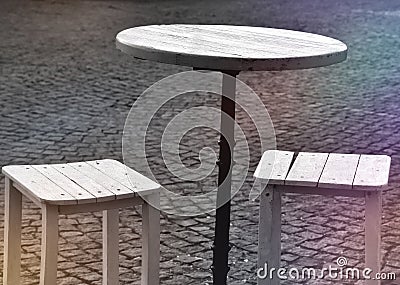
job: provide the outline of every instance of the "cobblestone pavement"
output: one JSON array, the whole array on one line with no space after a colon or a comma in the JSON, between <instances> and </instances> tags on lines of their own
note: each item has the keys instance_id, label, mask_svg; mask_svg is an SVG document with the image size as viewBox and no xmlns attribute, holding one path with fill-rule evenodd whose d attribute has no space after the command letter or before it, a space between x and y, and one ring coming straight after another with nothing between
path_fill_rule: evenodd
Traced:
<instances>
[{"instance_id":1,"label":"cobblestone pavement","mask_svg":"<svg viewBox=\"0 0 400 285\"><path fill-rule=\"evenodd\" d=\"M276 129L278 148L296 151L376 153L390 154L393 160L390 189L384 193L383 242L384 271L400 273L400 192L396 191L400 178L400 96L400 1L344 0L263 1L259 0L237 1L66 1L3 1L0 7L0 67L0 104L1 108L0 141L0 165L59 162L106 158L121 159L121 137L125 119L134 100L147 87L159 79L187 68L159 64L132 59L114 49L114 37L117 31L133 26L157 23L221 23L280 27L319 33L339 38L349 45L349 59L344 63L329 67L303 71L242 73L239 77L258 93L268 108ZM352 265L363 266L363 202L355 199L285 196L283 214L283 266L320 266L344 255ZM162 221L162 284L209 284L214 218L211 214L190 218L182 218L164 214ZM65 216L61 217L61 230L59 266L59 284L101 284L101 213ZM248 200L252 172L260 155L256 137L249 137L252 153L251 170L243 190L236 195L233 202L231 237L234 245L230 257L229 284L255 284L258 204ZM120 284L140 284L140 209L121 210L120 245ZM23 240L23 284L37 284L39 269L40 213L34 204L24 201ZM195 105L218 105L218 97L188 97L174 103L172 110L160 110L152 129L155 139L163 131L163 120L169 120L175 113ZM199 147L216 145L218 134L204 131L187 135L183 160L189 166L196 166ZM166 172L159 156L153 155L152 160L157 177L163 184L188 192L200 186L177 180ZM156 139L149 141L150 153L156 154L159 146ZM332 280L311 280L305 284L332 284ZM244 116L239 116L239 123L251 130ZM0 244L3 237L3 218L0 224ZM0 212L3 213L3 191L1 191ZM214 172L208 184L216 185ZM287 280L284 284L301 284ZM400 284L395 282L383 282L383 284ZM1 178L1 190L5 181Z\"/></svg>"}]
</instances>

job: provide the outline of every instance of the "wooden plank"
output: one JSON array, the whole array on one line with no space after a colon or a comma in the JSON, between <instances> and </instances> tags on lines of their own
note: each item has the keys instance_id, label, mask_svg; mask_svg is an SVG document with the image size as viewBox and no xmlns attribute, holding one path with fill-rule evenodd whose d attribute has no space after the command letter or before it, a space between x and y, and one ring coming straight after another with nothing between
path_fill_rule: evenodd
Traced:
<instances>
[{"instance_id":1,"label":"wooden plank","mask_svg":"<svg viewBox=\"0 0 400 285\"><path fill-rule=\"evenodd\" d=\"M356 154L342 154L330 153L318 183L318 187L342 189L352 189L352 187L357 167L359 161L360 155Z\"/></svg>"},{"instance_id":2,"label":"wooden plank","mask_svg":"<svg viewBox=\"0 0 400 285\"><path fill-rule=\"evenodd\" d=\"M72 214L81 213L94 212L106 210L110 210L120 208L134 207L135 206L144 204L142 197L137 196L132 198L113 200L107 201L103 201L100 203L96 202L83 204L73 205L59 205L59 214Z\"/></svg>"},{"instance_id":3,"label":"wooden plank","mask_svg":"<svg viewBox=\"0 0 400 285\"><path fill-rule=\"evenodd\" d=\"M250 53L253 57L264 55L263 50L270 48L269 55L278 57L290 52L295 52L294 49L298 48L298 53L304 52L304 43L297 44L294 39L291 46L282 47L281 50L274 49L274 38L269 35L258 34L254 33L247 37L244 33L240 39L233 31L208 28L204 28L208 26L192 26L188 32L188 26L176 25L173 30L166 24L161 26L149 26L145 27L146 33L141 34L143 43L161 48L169 49L171 46L171 42L175 41L175 47L183 50L189 53L193 52L193 41L197 41L199 36L203 36L202 49L196 52L206 54L217 54L223 56L230 56L234 55L239 56L245 53ZM318 49L317 45L313 47ZM230 47L227 42L231 43ZM320 46L319 48L324 48Z\"/></svg>"},{"instance_id":4,"label":"wooden plank","mask_svg":"<svg viewBox=\"0 0 400 285\"><path fill-rule=\"evenodd\" d=\"M270 184L283 184L288 172L294 156L294 152L287 151L271 150L267 150L263 155L255 171L254 176L262 182Z\"/></svg>"},{"instance_id":5,"label":"wooden plank","mask_svg":"<svg viewBox=\"0 0 400 285\"><path fill-rule=\"evenodd\" d=\"M380 189L387 186L389 177L391 158L385 155L361 155L360 159L353 184L353 189L360 189L367 190Z\"/></svg>"},{"instance_id":6,"label":"wooden plank","mask_svg":"<svg viewBox=\"0 0 400 285\"><path fill-rule=\"evenodd\" d=\"M68 164L55 164L51 166L61 173L66 176L88 192L95 196L98 202L113 200L115 200L115 194L85 175Z\"/></svg>"},{"instance_id":7,"label":"wooden plank","mask_svg":"<svg viewBox=\"0 0 400 285\"><path fill-rule=\"evenodd\" d=\"M143 225L142 232L142 258L141 285L159 285L160 283L159 277L160 267L160 213L159 209L160 203L160 198L159 194L153 194L147 197L148 203L143 204L142 209L142 221Z\"/></svg>"},{"instance_id":8,"label":"wooden plank","mask_svg":"<svg viewBox=\"0 0 400 285\"><path fill-rule=\"evenodd\" d=\"M365 200L366 198L365 207L365 262L366 268L370 268L373 272L371 276L375 276L375 274L380 273L381 269L381 230L382 208L382 202L381 191L370 191L366 193ZM374 280L366 280L366 285L381 285L380 280Z\"/></svg>"},{"instance_id":9,"label":"wooden plank","mask_svg":"<svg viewBox=\"0 0 400 285\"><path fill-rule=\"evenodd\" d=\"M3 284L21 284L21 233L22 211L22 196L20 192L12 186L10 179L6 177L5 180L5 206L4 229L4 254L3 277Z\"/></svg>"},{"instance_id":10,"label":"wooden plank","mask_svg":"<svg viewBox=\"0 0 400 285\"><path fill-rule=\"evenodd\" d=\"M268 70L299 69L329 65L345 60L347 55L347 48L345 44L335 39L313 34L287 30L256 27L217 25L156 25L136 27L122 31L116 37L116 47L134 57L172 64L183 65L204 69L215 70Z\"/></svg>"},{"instance_id":11,"label":"wooden plank","mask_svg":"<svg viewBox=\"0 0 400 285\"><path fill-rule=\"evenodd\" d=\"M142 195L148 195L160 192L161 186L150 179L130 168L118 161L109 159L104 159L106 160L88 161L87 163L96 168L102 172L125 186Z\"/></svg>"},{"instance_id":12,"label":"wooden plank","mask_svg":"<svg viewBox=\"0 0 400 285\"><path fill-rule=\"evenodd\" d=\"M86 162L78 162L74 163L67 163L74 168L82 174L88 177L106 189L115 194L116 199L122 199L132 197L136 196L135 195L134 191L121 183L117 180L113 179L109 176L107 171L103 172L100 171L96 168ZM107 170L110 171L112 170Z\"/></svg>"},{"instance_id":13,"label":"wooden plank","mask_svg":"<svg viewBox=\"0 0 400 285\"><path fill-rule=\"evenodd\" d=\"M19 185L23 187L25 191L29 192L32 196L37 197L40 201L44 203L61 205L68 204L77 204L77 200L67 192L63 189L50 180L45 176L33 167L29 165L17 165L15 166L6 166L2 168L2 172L14 181Z\"/></svg>"},{"instance_id":14,"label":"wooden plank","mask_svg":"<svg viewBox=\"0 0 400 285\"><path fill-rule=\"evenodd\" d=\"M38 198L38 197L34 195L25 188L27 187L24 187L21 185L15 182L12 183L15 188L22 193L22 195L31 201L39 208L41 208L43 205L43 201ZM73 203L72 206L77 204Z\"/></svg>"},{"instance_id":15,"label":"wooden plank","mask_svg":"<svg viewBox=\"0 0 400 285\"><path fill-rule=\"evenodd\" d=\"M119 209L112 209L103 211L103 230L102 228L103 240L103 285L119 285Z\"/></svg>"},{"instance_id":16,"label":"wooden plank","mask_svg":"<svg viewBox=\"0 0 400 285\"><path fill-rule=\"evenodd\" d=\"M309 187L300 186L282 185L276 185L277 189L279 189L280 192L285 193L293 193L307 195L333 196L354 197L364 197L366 192L362 190L348 189L326 188L321 188L313 186Z\"/></svg>"},{"instance_id":17,"label":"wooden plank","mask_svg":"<svg viewBox=\"0 0 400 285\"><path fill-rule=\"evenodd\" d=\"M285 185L302 186L312 186L316 187L323 170L328 157L328 153L314 153L300 152L297 157L285 180Z\"/></svg>"},{"instance_id":18,"label":"wooden plank","mask_svg":"<svg viewBox=\"0 0 400 285\"><path fill-rule=\"evenodd\" d=\"M58 223L59 219L58 207L53 205L45 205L42 209L42 229L41 252L41 258L40 281L40 285L50 285L57 284L57 267L58 251L59 227Z\"/></svg>"},{"instance_id":19,"label":"wooden plank","mask_svg":"<svg viewBox=\"0 0 400 285\"><path fill-rule=\"evenodd\" d=\"M275 191L275 186L270 185L266 188L261 195L260 202L259 234L258 243L258 254L257 285L278 285L280 281L275 274L271 277L269 274L269 269L273 267L278 269L280 266L281 250L281 194L279 191Z\"/></svg>"},{"instance_id":20,"label":"wooden plank","mask_svg":"<svg viewBox=\"0 0 400 285\"><path fill-rule=\"evenodd\" d=\"M50 165L33 165L32 167L39 171L44 175L50 180L61 188L63 189L76 199L77 199L78 203L82 203L95 202L97 198L92 194L88 192L68 177L63 174Z\"/></svg>"}]
</instances>

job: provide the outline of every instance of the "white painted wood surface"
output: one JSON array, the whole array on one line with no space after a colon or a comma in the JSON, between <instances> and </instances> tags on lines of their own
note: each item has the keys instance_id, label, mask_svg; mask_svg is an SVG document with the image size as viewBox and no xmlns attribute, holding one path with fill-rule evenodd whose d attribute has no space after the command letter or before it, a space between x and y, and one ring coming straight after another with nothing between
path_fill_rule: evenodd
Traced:
<instances>
[{"instance_id":1,"label":"white painted wood surface","mask_svg":"<svg viewBox=\"0 0 400 285\"><path fill-rule=\"evenodd\" d=\"M103 270L104 275L103 284L108 285L114 285L119 284L118 278L119 273L118 266L119 253L118 246L118 209L141 204L143 208L143 218L142 285L159 285L160 239L160 214L159 210L161 186L117 161L109 160L99 160L101 161L45 165L24 165L3 167L2 171L6 175L5 228L5 258L3 284L20 284L21 223L22 207L22 194L36 203L42 208L42 230L41 253L40 285L53 285L57 283L57 265L59 229L58 225L59 215L93 211L104 211L103 230Z\"/></svg>"},{"instance_id":2,"label":"white painted wood surface","mask_svg":"<svg viewBox=\"0 0 400 285\"><path fill-rule=\"evenodd\" d=\"M320 178L318 183L318 187L332 188L341 189L352 189L352 187L358 164L360 155L356 154L342 154L330 153Z\"/></svg>"},{"instance_id":3,"label":"white painted wood surface","mask_svg":"<svg viewBox=\"0 0 400 285\"><path fill-rule=\"evenodd\" d=\"M41 252L41 260L40 281L40 285L52 285L57 284L57 264L58 254L59 224L58 226L59 219L58 206L47 204L42 209L42 229Z\"/></svg>"},{"instance_id":4,"label":"white painted wood surface","mask_svg":"<svg viewBox=\"0 0 400 285\"><path fill-rule=\"evenodd\" d=\"M160 194L153 194L147 197L147 203L142 206L142 222L143 226L142 231L142 252L141 285L159 285L160 261L160 213L159 209L160 203Z\"/></svg>"},{"instance_id":5,"label":"white painted wood surface","mask_svg":"<svg viewBox=\"0 0 400 285\"><path fill-rule=\"evenodd\" d=\"M22 186L25 191L30 192L30 195L37 197L40 201L44 203L55 204L76 204L77 200L62 188L50 180L45 176L30 165L22 165L20 166L6 166L2 168L2 172L13 181L17 182L18 184Z\"/></svg>"},{"instance_id":6,"label":"white painted wood surface","mask_svg":"<svg viewBox=\"0 0 400 285\"><path fill-rule=\"evenodd\" d=\"M103 160L89 161L87 163L98 169L102 172L114 179L133 191L141 195L147 195L160 192L161 186L145 176L128 167L119 161L108 159Z\"/></svg>"},{"instance_id":7,"label":"white painted wood surface","mask_svg":"<svg viewBox=\"0 0 400 285\"><path fill-rule=\"evenodd\" d=\"M95 202L97 201L96 196L87 191L78 184L73 181L65 175L57 170L56 168L50 165L33 165L31 166L40 172L54 183L58 185L72 196L80 203L84 203Z\"/></svg>"},{"instance_id":8,"label":"white painted wood surface","mask_svg":"<svg viewBox=\"0 0 400 285\"><path fill-rule=\"evenodd\" d=\"M269 185L262 193L260 199L259 237L258 238L258 275L266 275L265 278L257 278L257 285L279 285L279 280L275 274L272 279L265 270L266 264L268 269L273 268L280 268L281 248L281 194L279 191L275 191L275 186Z\"/></svg>"},{"instance_id":9,"label":"white painted wood surface","mask_svg":"<svg viewBox=\"0 0 400 285\"><path fill-rule=\"evenodd\" d=\"M105 210L109 210L119 208L133 207L134 206L141 205L145 202L141 197L138 196L130 198L107 201L88 203L83 204L65 205L59 205L59 210L60 214L70 214L83 213L101 211Z\"/></svg>"},{"instance_id":10,"label":"white painted wood surface","mask_svg":"<svg viewBox=\"0 0 400 285\"><path fill-rule=\"evenodd\" d=\"M152 194L160 191L161 186L146 177L115 160L106 159L104 160L61 164L37 165L25 165L5 166L2 170L5 175L10 178L22 193L34 201L39 203L44 203L60 205L70 205L109 201L134 197L138 194L143 196Z\"/></svg>"},{"instance_id":11,"label":"white painted wood surface","mask_svg":"<svg viewBox=\"0 0 400 285\"><path fill-rule=\"evenodd\" d=\"M285 180L293 159L294 153L289 151L267 150L263 155L255 171L254 176L258 179L263 183L276 184L284 184L284 180Z\"/></svg>"},{"instance_id":12,"label":"white painted wood surface","mask_svg":"<svg viewBox=\"0 0 400 285\"><path fill-rule=\"evenodd\" d=\"M274 150L264 153L256 170L254 176L262 182L272 185L281 185L294 186L313 187L342 190L340 195L346 195L346 190L380 190L388 184L391 160L390 156L382 155L371 155L324 153L310 153L300 152L291 166L290 152ZM287 192L291 189L297 193L309 193L313 192L318 193L311 189L290 188ZM284 175L289 167L289 173ZM347 196L354 196L350 192ZM329 193L329 191L325 191L324 194ZM335 191L331 194L335 196ZM269 176L271 178L268 182Z\"/></svg>"},{"instance_id":13,"label":"white painted wood surface","mask_svg":"<svg viewBox=\"0 0 400 285\"><path fill-rule=\"evenodd\" d=\"M373 270L372 276L380 272L381 268L381 230L382 208L382 202L381 191L367 191L365 198L365 263L366 267ZM379 285L381 284L380 280L366 280L366 285Z\"/></svg>"},{"instance_id":14,"label":"white painted wood surface","mask_svg":"<svg viewBox=\"0 0 400 285\"><path fill-rule=\"evenodd\" d=\"M5 181L5 206L4 229L4 253L3 276L3 284L21 284L21 280L20 276L21 272L21 234L22 212L22 196L20 192L12 186L11 181L6 176Z\"/></svg>"},{"instance_id":15,"label":"white painted wood surface","mask_svg":"<svg viewBox=\"0 0 400 285\"><path fill-rule=\"evenodd\" d=\"M287 176L285 181L285 185L302 186L316 187L323 170L328 157L328 153L316 153L300 152L294 162Z\"/></svg>"},{"instance_id":16,"label":"white painted wood surface","mask_svg":"<svg viewBox=\"0 0 400 285\"><path fill-rule=\"evenodd\" d=\"M204 69L225 70L277 70L300 69L325 66L344 61L347 55L347 48L345 44L335 39L320 35L288 30L259 27L216 25L188 25L177 24L173 25L161 25L141 26L121 31L116 37L116 44L118 49L137 58L151 60L165 63L195 67Z\"/></svg>"},{"instance_id":17,"label":"white painted wood surface","mask_svg":"<svg viewBox=\"0 0 400 285\"><path fill-rule=\"evenodd\" d=\"M379 189L387 186L389 177L391 158L385 155L361 155L354 181L353 186L354 189L362 189L366 190L371 189Z\"/></svg>"},{"instance_id":18,"label":"white painted wood surface","mask_svg":"<svg viewBox=\"0 0 400 285\"><path fill-rule=\"evenodd\" d=\"M55 164L50 166L53 167L74 182L96 197L98 203L99 202L113 200L115 200L115 194L92 179L69 164Z\"/></svg>"},{"instance_id":19,"label":"white painted wood surface","mask_svg":"<svg viewBox=\"0 0 400 285\"><path fill-rule=\"evenodd\" d=\"M102 187L115 195L116 199L121 199L125 198L134 197L135 195L134 191L120 183L119 181L110 177L105 173L100 171L96 168L85 162L77 162L75 163L71 163L67 164L74 168L82 174L90 179ZM124 174L120 173L119 177L124 177Z\"/></svg>"},{"instance_id":20,"label":"white painted wood surface","mask_svg":"<svg viewBox=\"0 0 400 285\"><path fill-rule=\"evenodd\" d=\"M276 186L282 194L287 193L291 193L300 194L304 196L309 195L334 196L353 197L364 198L365 194L363 190L345 189L332 188L318 187L307 187L301 186L281 185L276 185ZM67 205L62 207L68 207Z\"/></svg>"},{"instance_id":21,"label":"white painted wood surface","mask_svg":"<svg viewBox=\"0 0 400 285\"><path fill-rule=\"evenodd\" d=\"M270 181L265 194L261 195L260 206L259 241L258 264L260 268L268 259L268 264L277 264L275 259L277 243L274 233L278 231L277 226L281 224L281 217L274 213L280 213L280 203L274 204L274 197L280 197L284 193L298 193L303 195L312 194L336 196L360 197L365 198L365 266L373 270L372 277L381 270L381 247L382 187L388 184L391 157L381 155L328 154L308 153L300 153L293 164L287 177L284 185L275 185ZM279 284L279 280L275 281L258 279L258 284ZM380 281L371 279L364 283L368 285L381 285ZM282 180L275 184L281 184ZM257 176L262 175L257 172Z\"/></svg>"},{"instance_id":22,"label":"white painted wood surface","mask_svg":"<svg viewBox=\"0 0 400 285\"><path fill-rule=\"evenodd\" d=\"M107 210L103 211L103 226L102 230L103 238L103 285L119 285L119 209Z\"/></svg>"}]
</instances>

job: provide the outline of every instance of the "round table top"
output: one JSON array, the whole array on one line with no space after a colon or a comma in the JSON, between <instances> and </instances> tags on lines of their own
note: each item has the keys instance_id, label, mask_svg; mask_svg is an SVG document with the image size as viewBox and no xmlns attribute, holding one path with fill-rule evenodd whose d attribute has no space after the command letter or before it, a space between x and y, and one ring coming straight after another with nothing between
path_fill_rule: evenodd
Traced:
<instances>
[{"instance_id":1,"label":"round table top","mask_svg":"<svg viewBox=\"0 0 400 285\"><path fill-rule=\"evenodd\" d=\"M178 65L189 66L200 69L235 71L256 70L280 70L301 69L325 66L337 63L345 60L347 56L347 46L341 41L324 36L302 32L280 29L258 27L219 25L193 25L175 24L173 25L155 25L134 27L120 32L116 37L116 44L118 49L137 58Z\"/></svg>"}]
</instances>

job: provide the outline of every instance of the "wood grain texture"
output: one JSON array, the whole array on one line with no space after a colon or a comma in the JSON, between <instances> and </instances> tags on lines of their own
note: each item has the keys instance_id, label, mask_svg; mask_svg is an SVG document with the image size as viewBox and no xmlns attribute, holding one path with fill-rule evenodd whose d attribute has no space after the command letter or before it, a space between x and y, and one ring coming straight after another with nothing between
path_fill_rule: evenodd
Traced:
<instances>
[{"instance_id":1,"label":"wood grain texture","mask_svg":"<svg viewBox=\"0 0 400 285\"><path fill-rule=\"evenodd\" d=\"M103 285L119 285L119 209L107 210L103 211L103 226L102 230L103 244L103 265L102 263L103 271Z\"/></svg>"},{"instance_id":2,"label":"wood grain texture","mask_svg":"<svg viewBox=\"0 0 400 285\"><path fill-rule=\"evenodd\" d=\"M265 275L267 278L257 278L257 285L280 285L280 279L274 274L271 279L269 268L279 268L281 259L281 226L282 222L281 207L281 192L275 190L275 186L267 186L261 195L260 200L259 230L258 243L258 272L261 276ZM266 273L265 269L266 265L268 268ZM263 267L263 271L259 269Z\"/></svg>"},{"instance_id":3,"label":"wood grain texture","mask_svg":"<svg viewBox=\"0 0 400 285\"><path fill-rule=\"evenodd\" d=\"M58 185L76 199L78 202L83 203L96 202L96 196L87 191L69 178L60 172L55 168L49 165L33 165L32 167L39 171L54 183Z\"/></svg>"},{"instance_id":4,"label":"wood grain texture","mask_svg":"<svg viewBox=\"0 0 400 285\"><path fill-rule=\"evenodd\" d=\"M365 196L365 262L366 268L370 268L373 272L371 276L381 272L382 261L381 254L381 234L382 212L382 191L368 191ZM379 285L381 284L380 280L366 280L365 283L367 285Z\"/></svg>"},{"instance_id":5,"label":"wood grain texture","mask_svg":"<svg viewBox=\"0 0 400 285\"><path fill-rule=\"evenodd\" d=\"M120 183L117 179L113 179L104 173L93 167L89 164L85 162L77 162L75 163L70 163L68 164L84 175L91 179L93 181L114 194L116 199L120 199L127 198L135 196L134 191ZM121 172L120 177L124 176Z\"/></svg>"},{"instance_id":6,"label":"wood grain texture","mask_svg":"<svg viewBox=\"0 0 400 285\"><path fill-rule=\"evenodd\" d=\"M116 45L118 49L137 58L178 65L189 66L202 69L243 71L248 70L285 70L310 68L330 65L344 61L347 56L347 45L337 40L324 36L301 32L288 30L258 27L218 25L154 25L131 28L120 32L116 37Z\"/></svg>"},{"instance_id":7,"label":"wood grain texture","mask_svg":"<svg viewBox=\"0 0 400 285\"><path fill-rule=\"evenodd\" d=\"M260 161L254 174L254 176L262 182L270 184L283 184L292 162L294 154L294 152L274 150L267 150L263 155Z\"/></svg>"},{"instance_id":8,"label":"wood grain texture","mask_svg":"<svg viewBox=\"0 0 400 285\"><path fill-rule=\"evenodd\" d=\"M283 193L291 193L300 194L304 196L309 195L332 196L353 197L364 198L366 191L362 190L346 189L333 188L321 187L309 186L311 187L303 186L280 185L276 185L276 189ZM64 207L71 207L69 206L61 206Z\"/></svg>"},{"instance_id":9,"label":"wood grain texture","mask_svg":"<svg viewBox=\"0 0 400 285\"><path fill-rule=\"evenodd\" d=\"M121 199L132 198L139 194L144 196L159 193L161 186L146 177L117 161L106 159L96 161L56 164L34 165L22 165L6 166L2 168L2 171L24 195L39 203L53 204L57 205L84 204L111 201Z\"/></svg>"},{"instance_id":10,"label":"wood grain texture","mask_svg":"<svg viewBox=\"0 0 400 285\"><path fill-rule=\"evenodd\" d=\"M147 197L147 203L144 203L142 207L142 257L141 280L141 285L160 285L160 280L159 274L160 270L160 213L159 209L160 205L160 194L152 194Z\"/></svg>"},{"instance_id":11,"label":"wood grain texture","mask_svg":"<svg viewBox=\"0 0 400 285\"><path fill-rule=\"evenodd\" d=\"M46 203L59 205L68 204L76 204L77 200L64 189L59 186L49 179L44 175L33 167L29 165L20 165L16 166L6 166L2 168L2 172L11 180L18 183L22 187L18 188L25 191L23 193L25 196L25 192L29 193L28 196L33 196L38 198L42 203Z\"/></svg>"},{"instance_id":12,"label":"wood grain texture","mask_svg":"<svg viewBox=\"0 0 400 285\"><path fill-rule=\"evenodd\" d=\"M58 206L47 204L42 209L42 228L41 251L40 284L41 285L48 285L57 284L57 270L58 252L59 230L59 219Z\"/></svg>"},{"instance_id":13,"label":"wood grain texture","mask_svg":"<svg viewBox=\"0 0 400 285\"><path fill-rule=\"evenodd\" d=\"M21 284L21 238L22 216L22 196L20 192L12 186L11 181L6 176L5 181L5 188L4 231L4 253L3 276L3 284Z\"/></svg>"},{"instance_id":14,"label":"wood grain texture","mask_svg":"<svg viewBox=\"0 0 400 285\"><path fill-rule=\"evenodd\" d=\"M328 158L328 153L314 153L300 152L297 157L290 170L287 176L285 181L285 185L300 186L304 186L317 187L318 183L326 162Z\"/></svg>"},{"instance_id":15,"label":"wood grain texture","mask_svg":"<svg viewBox=\"0 0 400 285\"><path fill-rule=\"evenodd\" d=\"M148 195L156 193L159 193L161 186L145 176L128 167L119 161L108 159L103 160L89 161L87 163L92 166L96 168L101 172L122 184L124 186L141 195Z\"/></svg>"},{"instance_id":16,"label":"wood grain texture","mask_svg":"<svg viewBox=\"0 0 400 285\"><path fill-rule=\"evenodd\" d=\"M97 202L101 202L106 201L115 200L116 198L115 194L96 181L86 175L69 164L55 164L50 166L53 167L67 177L72 181L96 197ZM66 191L69 189L63 189Z\"/></svg>"},{"instance_id":17,"label":"wood grain texture","mask_svg":"<svg viewBox=\"0 0 400 285\"><path fill-rule=\"evenodd\" d=\"M353 185L353 189L371 190L377 190L387 186L389 178L389 174L391 161L391 157L384 155L361 155L359 163L355 177Z\"/></svg>"},{"instance_id":18,"label":"wood grain texture","mask_svg":"<svg viewBox=\"0 0 400 285\"><path fill-rule=\"evenodd\" d=\"M356 154L344 154L330 153L320 178L318 183L318 187L321 187L337 189L352 189L354 179L359 161L360 155Z\"/></svg>"},{"instance_id":19,"label":"wood grain texture","mask_svg":"<svg viewBox=\"0 0 400 285\"><path fill-rule=\"evenodd\" d=\"M296 158L292 166L291 164L293 153L275 150L264 153L256 170L254 176L264 182L273 185L302 186L346 190L364 190L368 191L381 190L388 184L391 161L391 157L384 155L372 155L324 153L309 153L301 152Z\"/></svg>"}]
</instances>

